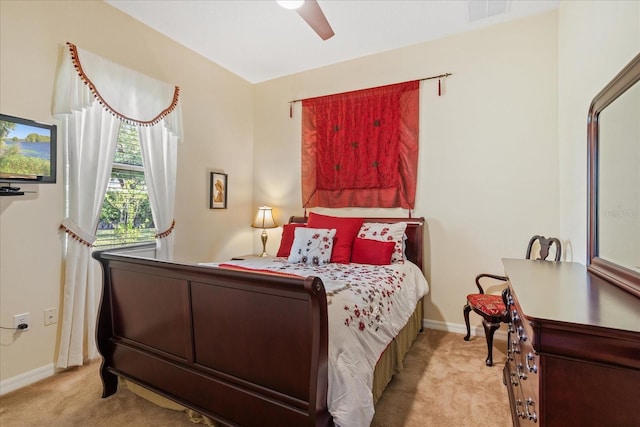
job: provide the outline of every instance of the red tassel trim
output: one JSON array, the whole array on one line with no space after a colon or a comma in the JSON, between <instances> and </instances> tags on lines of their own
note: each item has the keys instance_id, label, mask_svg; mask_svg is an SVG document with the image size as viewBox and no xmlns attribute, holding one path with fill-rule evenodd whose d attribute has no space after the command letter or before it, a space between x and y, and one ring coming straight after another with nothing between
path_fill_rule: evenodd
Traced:
<instances>
[{"instance_id":1,"label":"red tassel trim","mask_svg":"<svg viewBox=\"0 0 640 427\"><path fill-rule=\"evenodd\" d=\"M175 218L172 222L171 226L166 230L160 233L155 234L155 238L158 239L164 238L170 235L173 231L175 227Z\"/></svg>"},{"instance_id":2,"label":"red tassel trim","mask_svg":"<svg viewBox=\"0 0 640 427\"><path fill-rule=\"evenodd\" d=\"M178 86L175 86L173 98L169 106L162 111L154 118L148 121L142 121L125 116L117 111L104 100L94 84L85 73L80 62L76 46L69 42L66 43L69 47L73 64L79 76L88 87L98 102L110 113L126 123L135 126L153 126L158 123L175 109L178 103L180 90Z\"/></svg>"},{"instance_id":3,"label":"red tassel trim","mask_svg":"<svg viewBox=\"0 0 640 427\"><path fill-rule=\"evenodd\" d=\"M58 229L63 231L67 234L73 239L90 248L94 245L90 243L79 236L62 224L58 227L60 228Z\"/></svg>"},{"instance_id":4,"label":"red tassel trim","mask_svg":"<svg viewBox=\"0 0 640 427\"><path fill-rule=\"evenodd\" d=\"M438 96L441 96L441 81L442 80L438 79Z\"/></svg>"}]
</instances>

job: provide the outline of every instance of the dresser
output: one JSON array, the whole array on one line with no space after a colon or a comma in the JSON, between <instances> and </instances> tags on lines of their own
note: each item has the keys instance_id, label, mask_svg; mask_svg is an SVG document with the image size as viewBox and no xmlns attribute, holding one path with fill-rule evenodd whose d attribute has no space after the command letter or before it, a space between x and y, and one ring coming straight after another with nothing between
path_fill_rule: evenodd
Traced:
<instances>
[{"instance_id":1,"label":"dresser","mask_svg":"<svg viewBox=\"0 0 640 427\"><path fill-rule=\"evenodd\" d=\"M513 259L503 259L508 285L506 297L511 319L508 330L508 354L503 374L509 397L514 426L635 426L640 426L640 299L588 272L583 264Z\"/></svg>"}]
</instances>

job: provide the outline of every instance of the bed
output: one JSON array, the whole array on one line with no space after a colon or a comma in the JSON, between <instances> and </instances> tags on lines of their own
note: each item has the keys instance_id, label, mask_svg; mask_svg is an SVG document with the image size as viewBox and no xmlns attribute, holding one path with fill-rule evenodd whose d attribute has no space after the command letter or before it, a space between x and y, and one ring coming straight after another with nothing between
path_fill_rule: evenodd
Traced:
<instances>
[{"instance_id":1,"label":"bed","mask_svg":"<svg viewBox=\"0 0 640 427\"><path fill-rule=\"evenodd\" d=\"M273 259L277 266L238 261L219 264L192 264L162 261L141 255L145 248L141 246L95 252L93 256L102 264L104 283L97 330L97 342L103 361L100 371L103 384L103 398L117 392L119 376L225 425L283 425L292 426L367 425L373 415L373 405L394 373L402 367L402 359L421 328L422 314L422 297L428 289L422 273L424 219L390 218L365 218L367 224L407 223L402 251L408 262L385 268L397 275L418 274L424 283L414 290L411 308L401 302L402 324L390 329L394 336L371 347L382 348L379 353L367 355L368 359L373 358L371 378L362 381L367 389L369 404L355 405L350 391L335 391L336 363L329 355L335 352L336 344L328 339L338 335L328 313L342 310L341 319L353 318L356 331L379 328L371 315L364 327L359 320L360 312L342 302L352 290L316 275L300 275L301 270L290 272L283 258ZM305 218L291 217L291 223L303 223ZM343 269L366 268L357 264L350 264ZM399 292L404 285L392 287Z\"/></svg>"}]
</instances>

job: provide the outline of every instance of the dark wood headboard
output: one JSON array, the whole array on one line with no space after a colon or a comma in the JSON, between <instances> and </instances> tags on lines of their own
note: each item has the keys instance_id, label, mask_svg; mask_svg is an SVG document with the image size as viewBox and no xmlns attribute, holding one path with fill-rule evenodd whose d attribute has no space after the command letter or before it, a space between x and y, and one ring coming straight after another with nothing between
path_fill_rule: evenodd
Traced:
<instances>
[{"instance_id":1,"label":"dark wood headboard","mask_svg":"<svg viewBox=\"0 0 640 427\"><path fill-rule=\"evenodd\" d=\"M404 222L408 224L405 233L407 237L406 244L406 248L405 252L408 260L409 260L418 266L424 273L423 266L423 250L424 228L424 217L418 218L364 218L364 222L381 223L391 223ZM289 220L290 223L306 223L309 218L297 216L291 216Z\"/></svg>"}]
</instances>

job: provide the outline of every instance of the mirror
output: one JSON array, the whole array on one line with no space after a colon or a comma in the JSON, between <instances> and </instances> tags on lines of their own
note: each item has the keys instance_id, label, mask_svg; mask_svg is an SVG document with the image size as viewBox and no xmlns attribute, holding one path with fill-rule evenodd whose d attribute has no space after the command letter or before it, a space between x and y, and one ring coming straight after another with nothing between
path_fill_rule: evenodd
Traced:
<instances>
[{"instance_id":1,"label":"mirror","mask_svg":"<svg viewBox=\"0 0 640 427\"><path fill-rule=\"evenodd\" d=\"M588 196L589 200L588 259L588 270L612 283L640 297L640 82L640 53L594 98L589 111L588 122L588 153L589 163Z\"/></svg>"}]
</instances>

